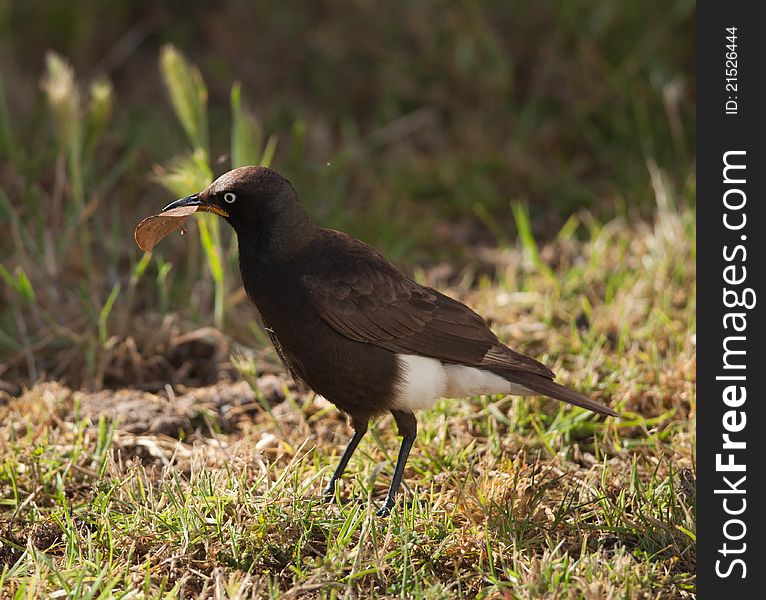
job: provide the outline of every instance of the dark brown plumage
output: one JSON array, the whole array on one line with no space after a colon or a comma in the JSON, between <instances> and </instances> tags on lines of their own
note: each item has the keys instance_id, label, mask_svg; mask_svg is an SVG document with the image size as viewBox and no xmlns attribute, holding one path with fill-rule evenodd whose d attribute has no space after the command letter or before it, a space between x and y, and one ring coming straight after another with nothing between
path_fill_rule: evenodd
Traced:
<instances>
[{"instance_id":1,"label":"dark brown plumage","mask_svg":"<svg viewBox=\"0 0 766 600\"><path fill-rule=\"evenodd\" d=\"M244 167L225 174L199 194L179 200L165 209L197 205L222 215L234 228L238 237L242 279L247 294L258 307L272 342L291 373L350 415L355 433L326 489L329 496L372 417L391 411L404 439L389 493L381 513L391 509L409 451L416 436L416 422L412 411L421 407L416 395L422 389L441 391L495 390L498 386L523 393L535 392L606 415L618 416L615 411L553 381L554 373L543 364L503 345L479 315L463 304L409 278L371 247L341 232L319 228L312 223L289 182L275 171L262 167Z\"/></svg>"}]
</instances>

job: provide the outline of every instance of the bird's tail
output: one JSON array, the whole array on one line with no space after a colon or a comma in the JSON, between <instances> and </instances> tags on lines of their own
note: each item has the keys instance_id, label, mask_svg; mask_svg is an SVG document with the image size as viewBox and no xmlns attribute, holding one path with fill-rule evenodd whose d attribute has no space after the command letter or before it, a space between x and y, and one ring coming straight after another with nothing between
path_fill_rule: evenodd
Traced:
<instances>
[{"instance_id":1,"label":"bird's tail","mask_svg":"<svg viewBox=\"0 0 766 600\"><path fill-rule=\"evenodd\" d=\"M492 370L512 382L521 385L536 393L581 407L597 413L617 417L621 416L616 411L577 392L540 375L532 373L504 369L498 370Z\"/></svg>"}]
</instances>

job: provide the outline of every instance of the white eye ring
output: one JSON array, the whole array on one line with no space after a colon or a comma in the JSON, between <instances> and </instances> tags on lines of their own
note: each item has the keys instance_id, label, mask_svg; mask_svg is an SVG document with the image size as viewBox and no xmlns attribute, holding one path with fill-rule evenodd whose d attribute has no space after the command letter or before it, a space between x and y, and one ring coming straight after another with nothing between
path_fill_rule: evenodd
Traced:
<instances>
[{"instance_id":1,"label":"white eye ring","mask_svg":"<svg viewBox=\"0 0 766 600\"><path fill-rule=\"evenodd\" d=\"M225 202L229 203L230 204L234 203L236 199L236 195L234 193L230 192L226 192L223 197L224 197Z\"/></svg>"}]
</instances>

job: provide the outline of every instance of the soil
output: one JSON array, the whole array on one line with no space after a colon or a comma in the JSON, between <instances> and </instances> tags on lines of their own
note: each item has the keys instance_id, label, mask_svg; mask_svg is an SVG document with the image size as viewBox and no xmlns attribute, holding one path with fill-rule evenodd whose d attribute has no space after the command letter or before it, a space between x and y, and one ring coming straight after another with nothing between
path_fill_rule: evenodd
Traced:
<instances>
[{"instance_id":1,"label":"soil","mask_svg":"<svg viewBox=\"0 0 766 600\"><path fill-rule=\"evenodd\" d=\"M255 389L247 382L223 382L204 387L175 390L168 385L163 393L154 393L133 389L103 390L95 392L73 392L73 399L79 416L89 418L96 423L102 416L114 422L120 431L140 435L163 435L180 439L189 437L201 429L207 428L206 418L210 419L216 431L227 433L236 430L239 419L261 413L265 406L275 407L285 400L287 392L297 392L293 381L278 375L264 375L254 381Z\"/></svg>"}]
</instances>

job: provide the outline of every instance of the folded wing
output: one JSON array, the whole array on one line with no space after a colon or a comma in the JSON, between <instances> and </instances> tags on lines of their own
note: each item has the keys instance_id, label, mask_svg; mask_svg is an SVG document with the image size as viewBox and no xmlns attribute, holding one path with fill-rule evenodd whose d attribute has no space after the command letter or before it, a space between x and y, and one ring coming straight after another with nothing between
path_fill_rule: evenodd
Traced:
<instances>
[{"instance_id":1,"label":"folded wing","mask_svg":"<svg viewBox=\"0 0 766 600\"><path fill-rule=\"evenodd\" d=\"M325 231L325 235L332 237L324 242L344 246L344 253L327 253L325 257L342 255L342 260L324 259L312 260L312 269L302 278L310 300L324 321L350 339L376 345L396 353L422 355L450 363L531 373L549 379L555 374L544 365L503 345L480 316L468 307L431 288L422 286L400 272L396 267L370 247L340 232ZM321 257L323 244L321 239L315 251Z\"/></svg>"}]
</instances>

